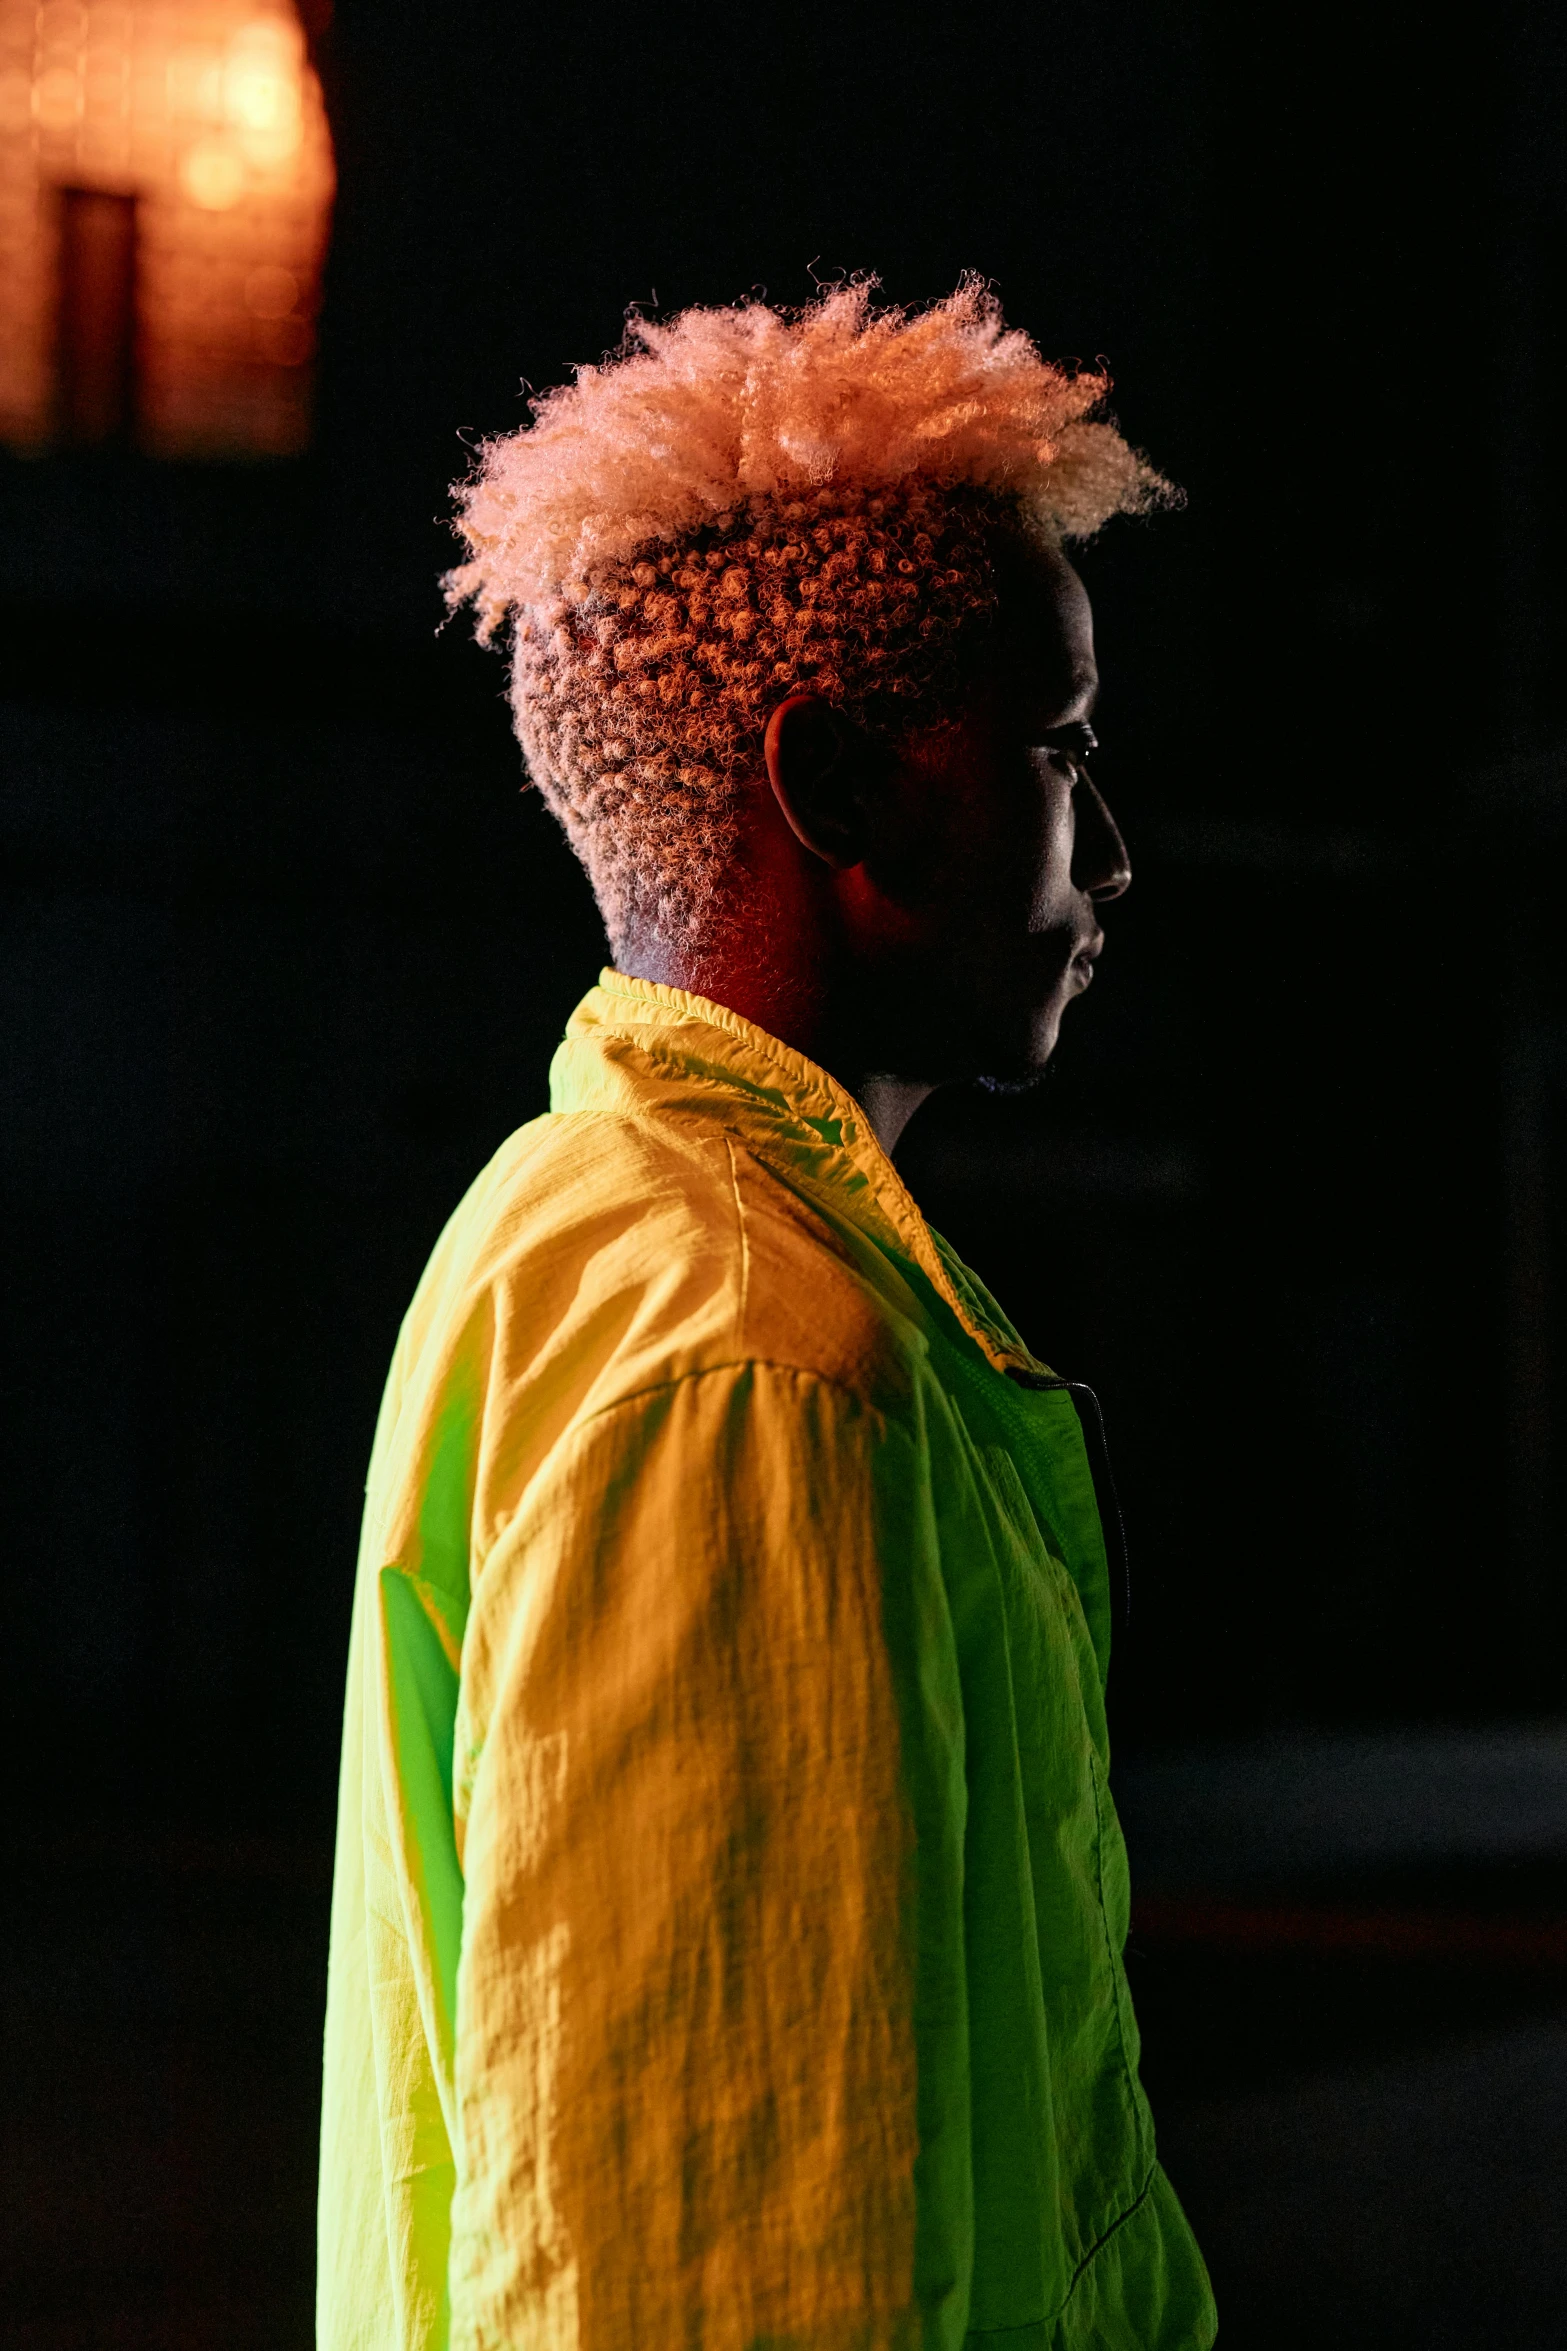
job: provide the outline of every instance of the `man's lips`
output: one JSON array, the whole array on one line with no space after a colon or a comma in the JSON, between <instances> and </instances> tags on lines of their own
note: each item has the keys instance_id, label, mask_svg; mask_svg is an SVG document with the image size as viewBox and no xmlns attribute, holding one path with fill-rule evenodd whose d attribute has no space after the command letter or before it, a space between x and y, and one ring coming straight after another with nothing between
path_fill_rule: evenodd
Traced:
<instances>
[{"instance_id":1,"label":"man's lips","mask_svg":"<svg viewBox=\"0 0 1567 2351\"><path fill-rule=\"evenodd\" d=\"M1104 946L1104 933L1097 932L1079 948L1072 958L1071 968L1081 983L1086 986L1094 977L1094 965Z\"/></svg>"}]
</instances>

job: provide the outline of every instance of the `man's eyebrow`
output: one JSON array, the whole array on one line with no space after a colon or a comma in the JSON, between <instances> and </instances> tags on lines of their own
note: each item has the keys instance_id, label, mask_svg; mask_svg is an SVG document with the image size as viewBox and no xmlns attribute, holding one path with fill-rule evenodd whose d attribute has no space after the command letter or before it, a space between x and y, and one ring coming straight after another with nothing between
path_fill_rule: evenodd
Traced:
<instances>
[{"instance_id":1,"label":"man's eyebrow","mask_svg":"<svg viewBox=\"0 0 1567 2351\"><path fill-rule=\"evenodd\" d=\"M1047 724L1040 729L1043 735L1085 723L1097 706L1099 695L1099 681L1096 675L1078 680L1064 704L1057 705Z\"/></svg>"}]
</instances>

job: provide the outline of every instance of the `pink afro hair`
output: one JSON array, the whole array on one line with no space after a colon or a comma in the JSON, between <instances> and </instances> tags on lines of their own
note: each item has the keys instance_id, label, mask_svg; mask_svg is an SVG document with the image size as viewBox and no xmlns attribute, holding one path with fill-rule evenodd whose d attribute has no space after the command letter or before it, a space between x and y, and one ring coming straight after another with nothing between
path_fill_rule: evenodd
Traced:
<instances>
[{"instance_id":1,"label":"pink afro hair","mask_svg":"<svg viewBox=\"0 0 1567 2351\"><path fill-rule=\"evenodd\" d=\"M1059 543L1168 498L1168 486L1100 414L1107 377L1047 362L975 278L922 312L873 307L871 282L847 284L792 314L755 301L727 309L691 309L662 324L633 315L621 353L533 402L533 425L484 445L472 478L456 492L469 559L446 579L450 603L472 602L483 640L513 620L513 712L529 769L588 869L615 948L639 927L670 937L698 930L735 839L739 799L771 706L791 690L824 691L873 731L889 734L938 712L957 675L959 647L995 607L993 548L1000 529Z\"/></svg>"}]
</instances>

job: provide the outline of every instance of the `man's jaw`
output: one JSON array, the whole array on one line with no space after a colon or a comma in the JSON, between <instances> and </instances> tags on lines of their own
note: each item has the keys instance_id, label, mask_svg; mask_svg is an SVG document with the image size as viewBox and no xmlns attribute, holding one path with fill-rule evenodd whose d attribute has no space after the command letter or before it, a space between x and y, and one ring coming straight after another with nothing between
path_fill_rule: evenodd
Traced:
<instances>
[{"instance_id":1,"label":"man's jaw","mask_svg":"<svg viewBox=\"0 0 1567 2351\"><path fill-rule=\"evenodd\" d=\"M1024 1094L1035 1089L1046 1075L1059 1041L1061 1022L1068 1006L1090 986L1104 942L1104 934L1098 927L1077 937L1064 964L1057 966L1057 978L1048 998L1034 1012L1029 1039L1014 1053L996 1056L990 1068L977 1079L983 1089L996 1094Z\"/></svg>"}]
</instances>

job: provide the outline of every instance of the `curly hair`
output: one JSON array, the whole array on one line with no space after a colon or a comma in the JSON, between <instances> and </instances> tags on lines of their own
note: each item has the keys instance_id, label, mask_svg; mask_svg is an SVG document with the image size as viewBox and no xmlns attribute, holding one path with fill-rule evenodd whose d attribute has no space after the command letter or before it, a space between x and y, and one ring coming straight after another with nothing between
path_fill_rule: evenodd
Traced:
<instances>
[{"instance_id":1,"label":"curly hair","mask_svg":"<svg viewBox=\"0 0 1567 2351\"><path fill-rule=\"evenodd\" d=\"M636 929L674 940L698 935L735 846L744 780L755 768L769 710L790 691L820 692L885 740L950 708L969 655L996 611L998 540L1008 532L1055 544L1168 498L1169 487L1101 415L1106 375L1048 363L975 278L921 313L871 306L872 281L850 283L791 313L761 303L685 311L664 324L632 316L621 352L532 403L534 424L483 445L472 477L456 491L469 559L445 581L450 605L472 602L483 641L512 620L512 708L527 767L589 872L614 950Z\"/></svg>"}]
</instances>

